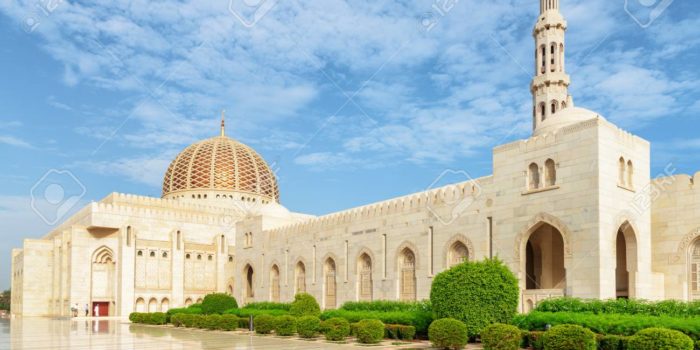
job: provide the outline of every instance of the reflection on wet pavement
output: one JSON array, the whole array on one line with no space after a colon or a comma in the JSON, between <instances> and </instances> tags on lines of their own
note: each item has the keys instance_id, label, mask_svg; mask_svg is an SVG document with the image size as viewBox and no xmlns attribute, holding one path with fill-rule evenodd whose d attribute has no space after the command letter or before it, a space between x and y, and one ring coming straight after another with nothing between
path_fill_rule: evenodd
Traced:
<instances>
[{"instance_id":1,"label":"reflection on wet pavement","mask_svg":"<svg viewBox=\"0 0 700 350\"><path fill-rule=\"evenodd\" d=\"M353 346L330 344L321 340L311 341L278 338L270 336L264 337L239 333L214 332L201 330L169 328L131 324L121 320L82 320L35 318L17 318L12 320L0 318L0 349L142 349L173 350L208 349L328 349L357 348Z\"/></svg>"}]
</instances>

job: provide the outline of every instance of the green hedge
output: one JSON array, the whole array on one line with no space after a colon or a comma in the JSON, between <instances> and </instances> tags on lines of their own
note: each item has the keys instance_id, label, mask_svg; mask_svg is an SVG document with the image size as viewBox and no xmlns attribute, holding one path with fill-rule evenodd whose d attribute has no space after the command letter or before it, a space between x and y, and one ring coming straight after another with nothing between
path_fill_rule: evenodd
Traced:
<instances>
[{"instance_id":1,"label":"green hedge","mask_svg":"<svg viewBox=\"0 0 700 350\"><path fill-rule=\"evenodd\" d=\"M518 280L507 266L497 258L474 262L464 262L438 274L434 279L431 288L430 298L436 318L452 318L462 321L467 327L468 336L473 337L479 335L482 329L493 323L510 323L516 314L519 301L520 291Z\"/></svg>"},{"instance_id":2,"label":"green hedge","mask_svg":"<svg viewBox=\"0 0 700 350\"><path fill-rule=\"evenodd\" d=\"M161 325L166 324L166 314L161 312L149 313L142 313L134 312L129 315L129 319L132 323L136 323L156 325Z\"/></svg>"},{"instance_id":3,"label":"green hedge","mask_svg":"<svg viewBox=\"0 0 700 350\"><path fill-rule=\"evenodd\" d=\"M289 311L284 310L280 309L252 309L245 307L240 309L231 309L227 310L222 314L230 314L235 315L242 318L247 318L251 316L255 317L261 315L280 316L289 314Z\"/></svg>"},{"instance_id":4,"label":"green hedge","mask_svg":"<svg viewBox=\"0 0 700 350\"><path fill-rule=\"evenodd\" d=\"M335 317L326 320L321 323L321 328L327 340L332 341L341 341L350 335L350 324L346 319L342 318Z\"/></svg>"},{"instance_id":5,"label":"green hedge","mask_svg":"<svg viewBox=\"0 0 700 350\"><path fill-rule=\"evenodd\" d=\"M279 336L290 336L294 335L297 331L297 321L295 317L287 315L276 317L275 322L274 330L275 328L275 334Z\"/></svg>"},{"instance_id":6,"label":"green hedge","mask_svg":"<svg viewBox=\"0 0 700 350\"><path fill-rule=\"evenodd\" d=\"M223 314L226 310L239 308L237 302L235 298L227 294L223 293L212 293L205 296L202 302L201 307L203 314Z\"/></svg>"},{"instance_id":7,"label":"green hedge","mask_svg":"<svg viewBox=\"0 0 700 350\"><path fill-rule=\"evenodd\" d=\"M269 334L273 331L275 327L276 321L275 317L270 315L265 314L261 314L254 318L254 329L257 334Z\"/></svg>"},{"instance_id":8,"label":"green hedge","mask_svg":"<svg viewBox=\"0 0 700 350\"><path fill-rule=\"evenodd\" d=\"M458 320L450 318L445 318L434 321L430 326L428 332L429 339L433 346L440 349L462 349L466 345L468 340L467 333L467 328L465 324Z\"/></svg>"},{"instance_id":9,"label":"green hedge","mask_svg":"<svg viewBox=\"0 0 700 350\"><path fill-rule=\"evenodd\" d=\"M627 349L627 344L630 337L617 335L598 335L598 350L623 350Z\"/></svg>"},{"instance_id":10,"label":"green hedge","mask_svg":"<svg viewBox=\"0 0 700 350\"><path fill-rule=\"evenodd\" d=\"M254 302L245 305L244 308L248 309L263 310L281 310L290 311L291 303L268 302Z\"/></svg>"},{"instance_id":11,"label":"green hedge","mask_svg":"<svg viewBox=\"0 0 700 350\"><path fill-rule=\"evenodd\" d=\"M543 335L544 350L596 350L597 343L596 340L596 335L588 329L577 325L566 324L554 326Z\"/></svg>"},{"instance_id":12,"label":"green hedge","mask_svg":"<svg viewBox=\"0 0 700 350\"><path fill-rule=\"evenodd\" d=\"M693 341L686 335L680 332L672 330L660 328L650 328L640 331L629 339L627 346L628 350L693 350L694 346Z\"/></svg>"},{"instance_id":13,"label":"green hedge","mask_svg":"<svg viewBox=\"0 0 700 350\"><path fill-rule=\"evenodd\" d=\"M582 313L560 312L555 313L534 311L526 315L519 315L515 317L513 323L521 329L532 330L544 330L546 325L574 324L582 326L589 329L598 334L611 335L624 335L631 336L643 329L655 327L659 327L677 330L687 335L696 340L700 339L700 318L679 318L660 316L628 315L620 314L602 314Z\"/></svg>"},{"instance_id":14,"label":"green hedge","mask_svg":"<svg viewBox=\"0 0 700 350\"><path fill-rule=\"evenodd\" d=\"M297 317L306 316L319 316L321 312L319 304L313 296L307 293L299 293L295 295L295 298L291 305L289 309L290 314Z\"/></svg>"},{"instance_id":15,"label":"green hedge","mask_svg":"<svg viewBox=\"0 0 700 350\"><path fill-rule=\"evenodd\" d=\"M336 317L343 318L352 323L358 322L364 319L376 319L381 321L386 324L396 324L414 326L418 334L425 335L427 334L428 327L433 320L433 316L431 312L411 311L386 312L374 311L350 311L338 309L339 310L327 310L322 313L320 318L324 320Z\"/></svg>"},{"instance_id":16,"label":"green hedge","mask_svg":"<svg viewBox=\"0 0 700 350\"><path fill-rule=\"evenodd\" d=\"M391 312L409 312L413 311L424 312L432 312L430 301L427 300L415 302L392 301L382 300L376 300L378 301L364 302L345 302L340 308L341 310L354 311L368 311Z\"/></svg>"},{"instance_id":17,"label":"green hedge","mask_svg":"<svg viewBox=\"0 0 700 350\"><path fill-rule=\"evenodd\" d=\"M303 316L297 319L297 332L301 338L315 338L319 331L321 327L321 321L318 317L312 316Z\"/></svg>"},{"instance_id":18,"label":"green hedge","mask_svg":"<svg viewBox=\"0 0 700 350\"><path fill-rule=\"evenodd\" d=\"M621 314L655 316L686 317L695 317L700 316L700 301L686 302L671 300L653 302L644 300L632 299L615 299L605 300L583 299L568 297L557 298L540 301L534 311L547 312L569 312L603 314Z\"/></svg>"},{"instance_id":19,"label":"green hedge","mask_svg":"<svg viewBox=\"0 0 700 350\"><path fill-rule=\"evenodd\" d=\"M493 324L483 329L480 336L484 350L519 350L523 337L522 331L515 326L503 324Z\"/></svg>"},{"instance_id":20,"label":"green hedge","mask_svg":"<svg viewBox=\"0 0 700 350\"><path fill-rule=\"evenodd\" d=\"M384 336L385 330L385 326L381 321L374 319L370 320L362 320L357 323L355 336L356 336L359 343L364 344L375 344L381 342Z\"/></svg>"},{"instance_id":21,"label":"green hedge","mask_svg":"<svg viewBox=\"0 0 700 350\"><path fill-rule=\"evenodd\" d=\"M385 338L409 341L414 339L416 334L416 328L413 326L393 324L385 324Z\"/></svg>"}]
</instances>

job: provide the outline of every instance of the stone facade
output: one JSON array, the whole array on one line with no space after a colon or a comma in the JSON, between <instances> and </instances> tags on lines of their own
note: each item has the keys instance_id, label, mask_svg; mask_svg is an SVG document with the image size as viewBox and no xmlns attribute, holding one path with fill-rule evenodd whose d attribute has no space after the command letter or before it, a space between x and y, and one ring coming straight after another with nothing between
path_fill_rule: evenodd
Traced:
<instances>
[{"instance_id":1,"label":"stone facade","mask_svg":"<svg viewBox=\"0 0 700 350\"><path fill-rule=\"evenodd\" d=\"M256 301L289 301L300 290L313 294L324 308L334 308L349 300L418 300L428 298L433 276L461 261L497 257L504 261L521 281L521 311L529 311L542 299L564 295L588 298L700 299L700 190L696 189L700 173L692 177L669 173L650 181L650 143L611 124L600 115L575 106L567 91L569 80L564 67L564 33L567 27L556 0L544 1L533 35L537 46L533 98L533 137L496 147L493 151L493 175L473 180L463 171L464 182L318 217L290 212L279 204L274 174L253 150L224 136L223 121L221 136L190 146L174 160L166 175L162 199L114 193L86 207L41 239L26 239L23 248L12 251L12 311L20 316L68 315L72 304L98 306L101 314L125 316L132 311L161 311L199 301L206 293L223 292L235 295L241 304ZM541 104L553 99L555 106Z\"/></svg>"}]
</instances>

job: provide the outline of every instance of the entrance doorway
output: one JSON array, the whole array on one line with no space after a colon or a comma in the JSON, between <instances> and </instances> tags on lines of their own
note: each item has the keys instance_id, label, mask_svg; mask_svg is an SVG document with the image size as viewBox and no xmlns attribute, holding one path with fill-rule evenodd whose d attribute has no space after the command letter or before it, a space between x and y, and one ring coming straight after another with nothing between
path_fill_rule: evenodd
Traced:
<instances>
[{"instance_id":1,"label":"entrance doorway","mask_svg":"<svg viewBox=\"0 0 700 350\"><path fill-rule=\"evenodd\" d=\"M93 302L92 305L92 316L95 317L102 317L109 316L109 302Z\"/></svg>"}]
</instances>

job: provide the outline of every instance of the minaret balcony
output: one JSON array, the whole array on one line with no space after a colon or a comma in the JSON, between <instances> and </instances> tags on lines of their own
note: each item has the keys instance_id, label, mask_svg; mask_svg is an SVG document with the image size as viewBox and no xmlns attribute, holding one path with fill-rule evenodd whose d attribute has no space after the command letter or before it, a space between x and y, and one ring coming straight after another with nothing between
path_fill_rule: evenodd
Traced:
<instances>
[{"instance_id":1,"label":"minaret balcony","mask_svg":"<svg viewBox=\"0 0 700 350\"><path fill-rule=\"evenodd\" d=\"M547 72L547 73L540 75L534 77L531 84L532 88L549 84L556 84L554 83L562 84L567 86L570 85L570 76L563 72Z\"/></svg>"}]
</instances>

